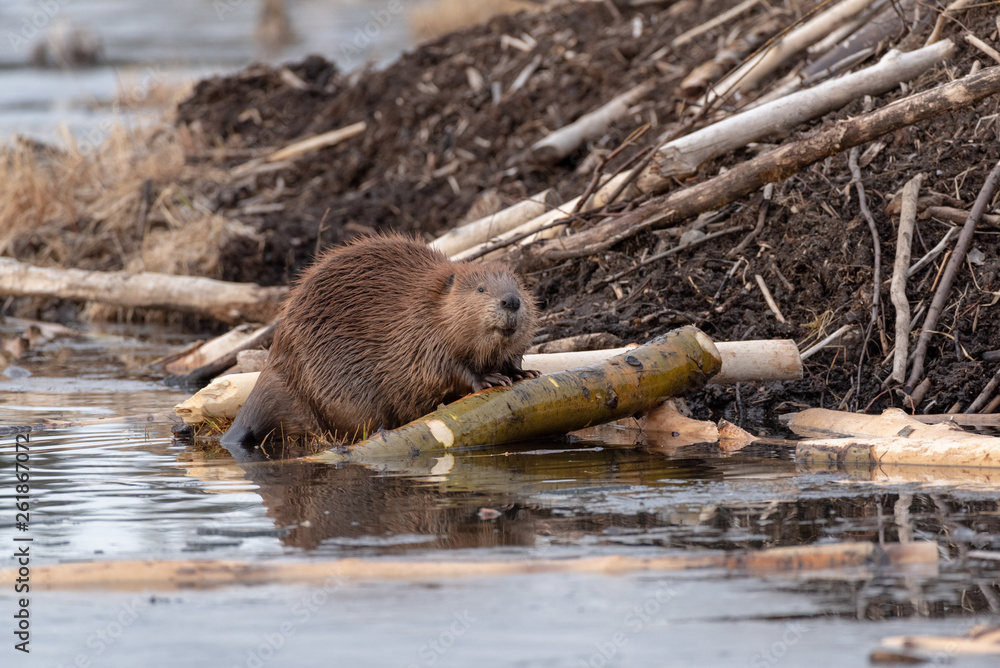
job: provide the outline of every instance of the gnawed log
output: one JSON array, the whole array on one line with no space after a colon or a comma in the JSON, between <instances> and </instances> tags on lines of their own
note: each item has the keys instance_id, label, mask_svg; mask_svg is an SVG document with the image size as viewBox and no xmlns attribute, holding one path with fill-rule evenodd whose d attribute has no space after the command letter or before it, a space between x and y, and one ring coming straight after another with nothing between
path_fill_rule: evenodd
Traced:
<instances>
[{"instance_id":1,"label":"gnawed log","mask_svg":"<svg viewBox=\"0 0 1000 668\"><path fill-rule=\"evenodd\" d=\"M221 419L233 419L245 401L259 376L259 372L226 375L216 379L183 402L174 407L175 412L186 424L200 424L207 421Z\"/></svg>"},{"instance_id":2,"label":"gnawed log","mask_svg":"<svg viewBox=\"0 0 1000 668\"><path fill-rule=\"evenodd\" d=\"M946 467L989 468L1000 467L1000 439L966 432L947 424L924 424L899 409L891 408L877 416L842 412L825 409L810 409L782 418L790 429L800 436L821 437L799 442L796 447L796 461L806 464L849 463L856 466L917 465Z\"/></svg>"},{"instance_id":3,"label":"gnawed log","mask_svg":"<svg viewBox=\"0 0 1000 668\"><path fill-rule=\"evenodd\" d=\"M430 561L370 560L353 558L325 561L275 563L197 560L92 561L35 566L33 583L40 589L158 590L162 591L235 585L257 585L273 583L310 583L337 586L341 580L381 581L396 580L436 580L475 577L498 577L545 573L591 573L613 575L643 571L678 571L709 568L756 574L781 574L838 569L863 569L896 568L920 565L936 569L938 562L937 544L933 542L876 544L867 542L846 542L830 544L786 547L757 550L707 551L700 554L682 554L659 557L638 557L618 555L569 559L480 561ZM17 568L0 569L0 584L10 587L17 576Z\"/></svg>"},{"instance_id":4,"label":"gnawed log","mask_svg":"<svg viewBox=\"0 0 1000 668\"><path fill-rule=\"evenodd\" d=\"M164 380L165 384L172 386L201 385L235 365L237 361L237 357L240 352L271 345L278 322L276 319L268 325L256 329L248 336L241 340L233 341L227 350L221 352L214 358L186 374L170 376Z\"/></svg>"},{"instance_id":5,"label":"gnawed log","mask_svg":"<svg viewBox=\"0 0 1000 668\"><path fill-rule=\"evenodd\" d=\"M181 311L214 318L224 322L268 321L276 314L280 299L288 290L283 287L262 287L255 284L226 282L206 278L155 273L105 272L35 267L10 258L0 258L0 294L19 297L44 297L98 302L129 308L154 308Z\"/></svg>"},{"instance_id":6,"label":"gnawed log","mask_svg":"<svg viewBox=\"0 0 1000 668\"><path fill-rule=\"evenodd\" d=\"M370 461L411 457L414 452L428 452L470 445L503 443L550 435L560 434L648 411L663 399L700 388L721 367L721 360L713 342L697 328L684 327L598 365L550 374L516 383L513 387L492 388L466 397L397 429L381 432L360 443L323 452L309 459L329 462Z\"/></svg>"}]
</instances>

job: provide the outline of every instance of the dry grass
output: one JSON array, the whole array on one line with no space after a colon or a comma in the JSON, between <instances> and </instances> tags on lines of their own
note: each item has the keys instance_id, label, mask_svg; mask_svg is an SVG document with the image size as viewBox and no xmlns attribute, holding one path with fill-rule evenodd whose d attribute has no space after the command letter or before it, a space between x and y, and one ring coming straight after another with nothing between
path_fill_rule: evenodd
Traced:
<instances>
[{"instance_id":1,"label":"dry grass","mask_svg":"<svg viewBox=\"0 0 1000 668\"><path fill-rule=\"evenodd\" d=\"M257 237L245 224L213 213L203 192L227 176L207 166L194 167L186 163L185 155L205 149L184 130L163 123L140 128L114 127L93 151L67 134L63 141L64 148L54 148L19 139L0 149L0 254L41 266L70 267L103 271L124 270L221 277L220 249L235 236ZM99 306L85 311L88 317L116 317L117 310Z\"/></svg>"},{"instance_id":2,"label":"dry grass","mask_svg":"<svg viewBox=\"0 0 1000 668\"><path fill-rule=\"evenodd\" d=\"M411 9L410 24L413 35L419 41L425 41L469 26L481 24L496 15L513 13L528 9L539 9L540 4L517 0L436 0L420 4Z\"/></svg>"}]
</instances>

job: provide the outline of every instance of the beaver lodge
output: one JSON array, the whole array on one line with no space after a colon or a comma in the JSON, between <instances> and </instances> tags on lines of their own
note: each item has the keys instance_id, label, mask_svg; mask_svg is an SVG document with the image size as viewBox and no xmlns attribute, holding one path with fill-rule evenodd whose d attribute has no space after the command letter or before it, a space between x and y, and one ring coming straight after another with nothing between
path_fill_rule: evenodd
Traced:
<instances>
[{"instance_id":1,"label":"beaver lodge","mask_svg":"<svg viewBox=\"0 0 1000 668\"><path fill-rule=\"evenodd\" d=\"M992 412L1000 401L993 382L998 291L997 218L990 192L973 229L963 225L998 158L997 103L991 78L960 102L928 110L915 96L997 65L993 9L968 2L945 13L918 3L702 3L555 3L544 10L502 16L424 44L386 68L343 72L319 55L280 67L253 66L232 75L201 81L161 127L115 134L93 154L15 142L5 147L0 184L0 247L5 255L39 267L165 273L271 286L286 286L322 247L388 228L432 239L457 226L540 196L543 210L563 204L546 241L507 241L494 254L525 274L544 314L538 345L574 336L578 347L641 343L680 325L694 324L718 341L794 338L802 352L825 340L808 358L800 381L716 386L688 398L692 410L706 417L759 421L803 405L875 412L894 406L921 413ZM876 84L864 84L811 116L780 128L735 127L723 153L680 141L677 151L695 156L682 165L660 148L796 92L924 48L925 59ZM6 313L48 319L150 317L155 300L72 308L55 288L45 297L9 301ZM902 190L918 176L909 276L894 289ZM890 375L900 335L912 351L926 329L922 370L908 383ZM849 124L858 140L796 156L796 148ZM867 119L905 98L915 101L907 116L873 129ZM614 177L626 185L613 203L577 205ZM909 325L897 329L899 293L909 305ZM734 186L725 175L756 161ZM266 315L252 310L237 313L235 319ZM705 185L691 200L683 193Z\"/></svg>"}]
</instances>

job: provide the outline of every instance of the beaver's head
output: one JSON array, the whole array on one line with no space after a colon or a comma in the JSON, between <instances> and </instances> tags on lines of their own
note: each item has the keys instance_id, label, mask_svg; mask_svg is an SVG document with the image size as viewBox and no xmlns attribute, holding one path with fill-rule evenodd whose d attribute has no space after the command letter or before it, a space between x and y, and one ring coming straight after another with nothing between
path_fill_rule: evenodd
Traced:
<instances>
[{"instance_id":1,"label":"beaver's head","mask_svg":"<svg viewBox=\"0 0 1000 668\"><path fill-rule=\"evenodd\" d=\"M443 286L444 300L441 311L449 342L457 352L481 369L490 370L522 355L529 345L537 326L537 309L531 296L514 273L505 265L498 263L456 264L454 272L447 276Z\"/></svg>"}]
</instances>

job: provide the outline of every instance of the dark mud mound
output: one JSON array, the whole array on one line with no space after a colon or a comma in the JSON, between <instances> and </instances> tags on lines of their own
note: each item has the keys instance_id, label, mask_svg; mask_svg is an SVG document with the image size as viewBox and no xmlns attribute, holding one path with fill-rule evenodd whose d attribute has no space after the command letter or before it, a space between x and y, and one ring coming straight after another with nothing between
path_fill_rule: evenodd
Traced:
<instances>
[{"instance_id":1,"label":"dark mud mound","mask_svg":"<svg viewBox=\"0 0 1000 668\"><path fill-rule=\"evenodd\" d=\"M316 249L355 234L389 228L433 237L465 217L475 218L555 185L567 199L581 192L594 169L587 155L609 153L642 122L668 123L677 120L672 95L652 95L597 142L580 150L555 167L537 168L520 159L527 146L638 83L653 80L658 91L671 91L690 68L711 57L715 47L709 40L664 59L658 53L674 36L702 22L729 3L684 3L670 8L654 5L638 10L623 2L569 4L550 11L498 17L483 25L449 35L406 55L384 70L368 70L346 75L318 56L283 70L256 66L231 76L203 81L178 109L179 122L193 127L211 143L245 151L223 164L233 166L260 150L283 146L295 140L362 121L368 124L363 135L305 157L288 169L227 185L214 194L219 208L236 211L249 201L285 205L280 210L239 217L265 234L266 244L261 256L247 256L248 247L233 249L226 279L270 284L287 282L312 257ZM518 89L514 85L526 70L533 72Z\"/></svg>"}]
</instances>

